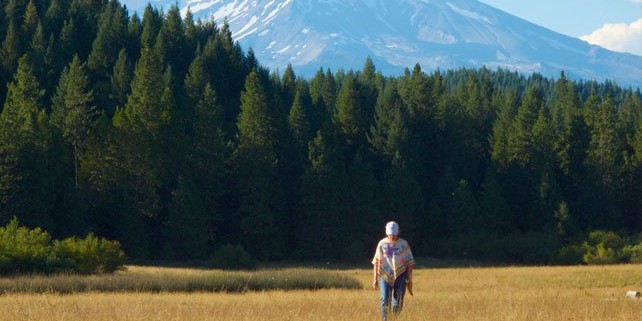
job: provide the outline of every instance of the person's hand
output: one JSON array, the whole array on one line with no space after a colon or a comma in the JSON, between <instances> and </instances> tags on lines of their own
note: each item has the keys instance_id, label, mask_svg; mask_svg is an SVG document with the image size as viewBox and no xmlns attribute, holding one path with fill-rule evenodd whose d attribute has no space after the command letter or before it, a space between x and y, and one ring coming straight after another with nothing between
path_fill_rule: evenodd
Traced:
<instances>
[{"instance_id":1,"label":"person's hand","mask_svg":"<svg viewBox=\"0 0 642 321\"><path fill-rule=\"evenodd\" d=\"M373 283L372 285L375 290L379 288L378 280L376 278L375 280L374 278Z\"/></svg>"},{"instance_id":2,"label":"person's hand","mask_svg":"<svg viewBox=\"0 0 642 321\"><path fill-rule=\"evenodd\" d=\"M413 284L412 279L408 279L406 282L407 287L410 293L412 294L413 288Z\"/></svg>"}]
</instances>

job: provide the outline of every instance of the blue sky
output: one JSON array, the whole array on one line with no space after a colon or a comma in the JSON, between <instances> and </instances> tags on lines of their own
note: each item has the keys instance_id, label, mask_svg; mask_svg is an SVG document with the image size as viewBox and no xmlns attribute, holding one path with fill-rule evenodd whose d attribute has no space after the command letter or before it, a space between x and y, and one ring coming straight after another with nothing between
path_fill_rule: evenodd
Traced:
<instances>
[{"instance_id":1,"label":"blue sky","mask_svg":"<svg viewBox=\"0 0 642 321\"><path fill-rule=\"evenodd\" d=\"M577 37L589 34L607 23L631 23L642 18L642 0L525 0L480 0L480 1L529 21L567 35Z\"/></svg>"},{"instance_id":2,"label":"blue sky","mask_svg":"<svg viewBox=\"0 0 642 321\"><path fill-rule=\"evenodd\" d=\"M642 55L642 0L480 0L480 1L524 19L560 33L575 37L579 37L586 41L617 51L629 52Z\"/></svg>"}]
</instances>

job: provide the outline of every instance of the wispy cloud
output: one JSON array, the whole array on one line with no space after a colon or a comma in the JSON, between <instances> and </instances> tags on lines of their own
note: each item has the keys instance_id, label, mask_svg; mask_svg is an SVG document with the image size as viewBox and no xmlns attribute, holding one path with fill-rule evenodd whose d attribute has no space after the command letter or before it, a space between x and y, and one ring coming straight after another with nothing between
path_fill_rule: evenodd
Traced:
<instances>
[{"instance_id":1,"label":"wispy cloud","mask_svg":"<svg viewBox=\"0 0 642 321\"><path fill-rule=\"evenodd\" d=\"M623 52L628 52L642 56L642 18L629 24L624 23L606 24L591 33L592 34L581 36L580 38L592 44L595 44L614 51ZM642 3L642 0L632 0L630 1Z\"/></svg>"},{"instance_id":2,"label":"wispy cloud","mask_svg":"<svg viewBox=\"0 0 642 321\"><path fill-rule=\"evenodd\" d=\"M636 3L642 3L642 0L630 0L631 2Z\"/></svg>"}]
</instances>

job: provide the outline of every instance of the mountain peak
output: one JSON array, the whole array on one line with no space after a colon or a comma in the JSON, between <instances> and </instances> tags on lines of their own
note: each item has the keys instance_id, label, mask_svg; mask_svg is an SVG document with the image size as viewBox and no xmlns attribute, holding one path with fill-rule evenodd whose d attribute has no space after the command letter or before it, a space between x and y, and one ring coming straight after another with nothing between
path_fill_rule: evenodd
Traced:
<instances>
[{"instance_id":1,"label":"mountain peak","mask_svg":"<svg viewBox=\"0 0 642 321\"><path fill-rule=\"evenodd\" d=\"M500 67L526 73L538 72L556 78L562 70L575 79L600 80L610 79L626 85L642 86L642 56L612 52L577 39L551 31L474 0L186 0L182 5L183 13L189 8L196 18L213 19L220 24L227 18L234 37L246 49L252 47L259 61L269 68L283 70L290 63L300 75L312 75L319 67L353 69L361 68L366 58L371 57L379 70L387 74L400 74L405 68L419 63L425 70L467 67L474 68L485 66L492 69Z\"/></svg>"}]
</instances>

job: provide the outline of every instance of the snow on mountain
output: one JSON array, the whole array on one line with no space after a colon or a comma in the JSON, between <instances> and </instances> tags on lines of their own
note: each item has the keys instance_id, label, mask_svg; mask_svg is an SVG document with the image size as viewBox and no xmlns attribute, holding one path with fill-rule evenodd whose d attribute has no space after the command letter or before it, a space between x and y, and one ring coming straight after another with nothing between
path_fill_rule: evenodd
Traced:
<instances>
[{"instance_id":1,"label":"snow on mountain","mask_svg":"<svg viewBox=\"0 0 642 321\"><path fill-rule=\"evenodd\" d=\"M570 77L599 80L612 79L623 85L642 86L642 56L613 52L577 39L556 33L474 0L182 0L157 0L154 4L167 8L176 2L184 13L189 9L197 19L214 19L220 25L226 17L235 38L246 49L251 47L262 64L272 69L283 70L290 62L298 74L311 75L321 67L329 68L360 69L368 55L372 58L377 68L387 74L399 74L407 67L412 68L417 62L426 70L485 66L492 69L500 67L527 73L536 72L556 78L563 69Z\"/></svg>"}]
</instances>

